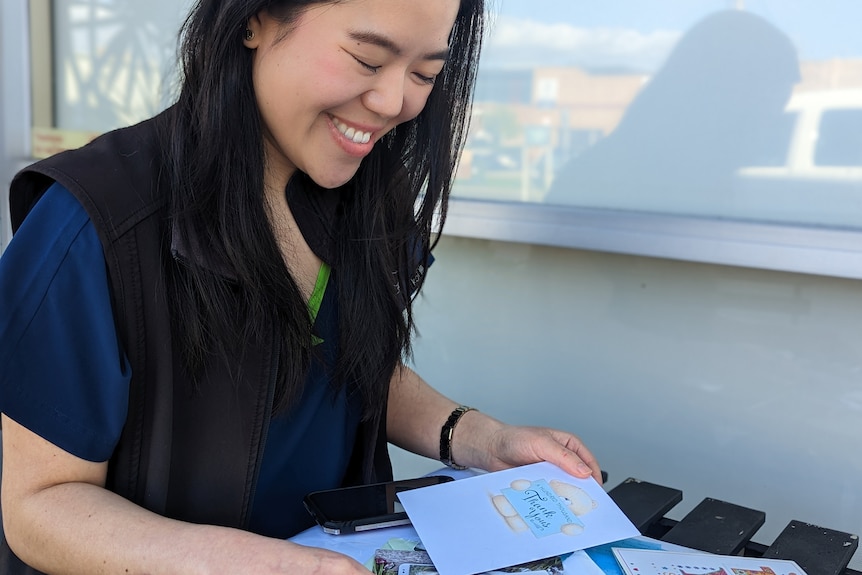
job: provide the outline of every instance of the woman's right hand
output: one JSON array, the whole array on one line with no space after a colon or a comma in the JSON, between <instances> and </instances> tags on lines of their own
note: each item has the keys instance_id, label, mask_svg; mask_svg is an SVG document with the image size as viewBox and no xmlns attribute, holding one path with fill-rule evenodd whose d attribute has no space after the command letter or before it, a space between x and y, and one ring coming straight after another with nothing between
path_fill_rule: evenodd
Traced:
<instances>
[{"instance_id":1,"label":"woman's right hand","mask_svg":"<svg viewBox=\"0 0 862 575\"><path fill-rule=\"evenodd\" d=\"M86 574L147 573L153 575L283 575L288 574L369 575L368 570L350 557L328 550L309 547L232 528L193 524L166 518L149 511L104 488L108 464L85 461L66 452L4 415L2 420L3 462L2 485L2 507L6 540L15 554L26 563L43 572L70 575Z\"/></svg>"},{"instance_id":2,"label":"woman's right hand","mask_svg":"<svg viewBox=\"0 0 862 575\"><path fill-rule=\"evenodd\" d=\"M225 537L224 544L214 546L218 550L207 558L207 567L202 571L208 575L232 575L237 574L260 575L283 575L300 573L304 575L369 575L368 569L350 557L330 550L305 546L282 540L263 537L248 532L212 527L212 529L221 533L214 536L217 541Z\"/></svg>"},{"instance_id":3,"label":"woman's right hand","mask_svg":"<svg viewBox=\"0 0 862 575\"><path fill-rule=\"evenodd\" d=\"M304 556L299 565L302 569L286 569L285 573L319 574L356 575L369 575L368 568L346 555L325 549L308 547L290 543L289 544L301 549L296 556L300 553Z\"/></svg>"}]
</instances>

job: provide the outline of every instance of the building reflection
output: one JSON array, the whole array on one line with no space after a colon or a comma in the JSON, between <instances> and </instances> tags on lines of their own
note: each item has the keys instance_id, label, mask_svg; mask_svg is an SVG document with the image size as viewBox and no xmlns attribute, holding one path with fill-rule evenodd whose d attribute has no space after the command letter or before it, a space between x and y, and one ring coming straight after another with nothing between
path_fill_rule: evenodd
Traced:
<instances>
[{"instance_id":1,"label":"building reflection","mask_svg":"<svg viewBox=\"0 0 862 575\"><path fill-rule=\"evenodd\" d=\"M472 132L455 191L459 197L541 202L578 206L775 220L798 220L815 193L820 203L810 215L813 222L843 225L862 225L847 208L862 199L862 60L797 61L794 46L785 34L760 17L744 11L723 11L704 18L685 33L656 74L588 71L578 68L536 68L526 71L481 71Z\"/></svg>"}]
</instances>

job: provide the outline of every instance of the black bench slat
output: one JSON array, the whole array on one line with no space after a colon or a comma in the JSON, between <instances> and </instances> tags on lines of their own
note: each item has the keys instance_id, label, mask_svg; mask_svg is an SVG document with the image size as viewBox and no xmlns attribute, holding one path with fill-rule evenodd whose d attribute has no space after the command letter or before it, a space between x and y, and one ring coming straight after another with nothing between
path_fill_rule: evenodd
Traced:
<instances>
[{"instance_id":1,"label":"black bench slat","mask_svg":"<svg viewBox=\"0 0 862 575\"><path fill-rule=\"evenodd\" d=\"M809 575L840 575L845 570L858 547L858 536L794 520L790 522L763 555L764 558L790 559L794 561Z\"/></svg>"},{"instance_id":2,"label":"black bench slat","mask_svg":"<svg viewBox=\"0 0 862 575\"><path fill-rule=\"evenodd\" d=\"M683 499L683 491L630 477L609 491L609 495L643 535L708 553L794 560L809 575L862 575L862 571L851 569L849 564L858 549L858 536L793 520L770 546L751 540L765 522L766 513L707 497L679 522L664 515Z\"/></svg>"},{"instance_id":3,"label":"black bench slat","mask_svg":"<svg viewBox=\"0 0 862 575\"><path fill-rule=\"evenodd\" d=\"M683 495L681 490L671 488L633 478L629 478L608 492L609 495L629 519L642 534L646 534L650 527L661 518L672 508L682 500Z\"/></svg>"},{"instance_id":4,"label":"black bench slat","mask_svg":"<svg viewBox=\"0 0 862 575\"><path fill-rule=\"evenodd\" d=\"M741 551L745 545L765 522L766 513L711 498L706 498L690 512L662 537L664 541L715 554L734 555Z\"/></svg>"}]
</instances>

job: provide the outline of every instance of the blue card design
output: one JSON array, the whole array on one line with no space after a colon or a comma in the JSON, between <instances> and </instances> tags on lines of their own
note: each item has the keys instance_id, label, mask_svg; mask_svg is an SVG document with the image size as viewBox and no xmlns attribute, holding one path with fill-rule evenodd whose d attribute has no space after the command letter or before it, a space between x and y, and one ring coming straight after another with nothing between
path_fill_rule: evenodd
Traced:
<instances>
[{"instance_id":1,"label":"blue card design","mask_svg":"<svg viewBox=\"0 0 862 575\"><path fill-rule=\"evenodd\" d=\"M502 489L502 498L495 496L491 498L495 506L514 530L524 530L527 526L537 538L557 533L572 535L582 534L585 525L578 519L575 509L565 491L571 491L572 486L553 480L554 488L545 479L532 482L525 480L514 480L511 487ZM591 510L595 503L583 490L576 488L578 492L575 496L588 499L586 511ZM507 517L504 512L514 512Z\"/></svg>"}]
</instances>

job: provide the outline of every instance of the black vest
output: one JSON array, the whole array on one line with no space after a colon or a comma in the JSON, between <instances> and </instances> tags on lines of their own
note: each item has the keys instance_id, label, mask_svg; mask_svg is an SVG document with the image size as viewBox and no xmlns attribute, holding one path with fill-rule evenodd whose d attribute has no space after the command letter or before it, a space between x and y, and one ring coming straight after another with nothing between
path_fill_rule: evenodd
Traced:
<instances>
[{"instance_id":1,"label":"black vest","mask_svg":"<svg viewBox=\"0 0 862 575\"><path fill-rule=\"evenodd\" d=\"M12 227L15 232L43 192L55 181L67 188L85 208L99 236L105 254L117 332L132 369L128 415L118 446L109 463L107 488L148 509L165 516L186 521L243 528L247 525L271 410L278 359L275 337L270 345L245 349L241 360L225 358L207 367L197 394L184 372L180 352L172 342L164 269L171 264L171 230L168 224L166 188L160 180L159 125L166 118L162 115L132 127L108 133L83 148L59 154L24 169L12 180L10 196ZM378 421L361 424L344 485L392 479L386 439L385 406ZM36 574L11 553L4 537L0 543L0 573L7 575ZM243 385L236 385L226 367L226 362L242 361Z\"/></svg>"}]
</instances>

